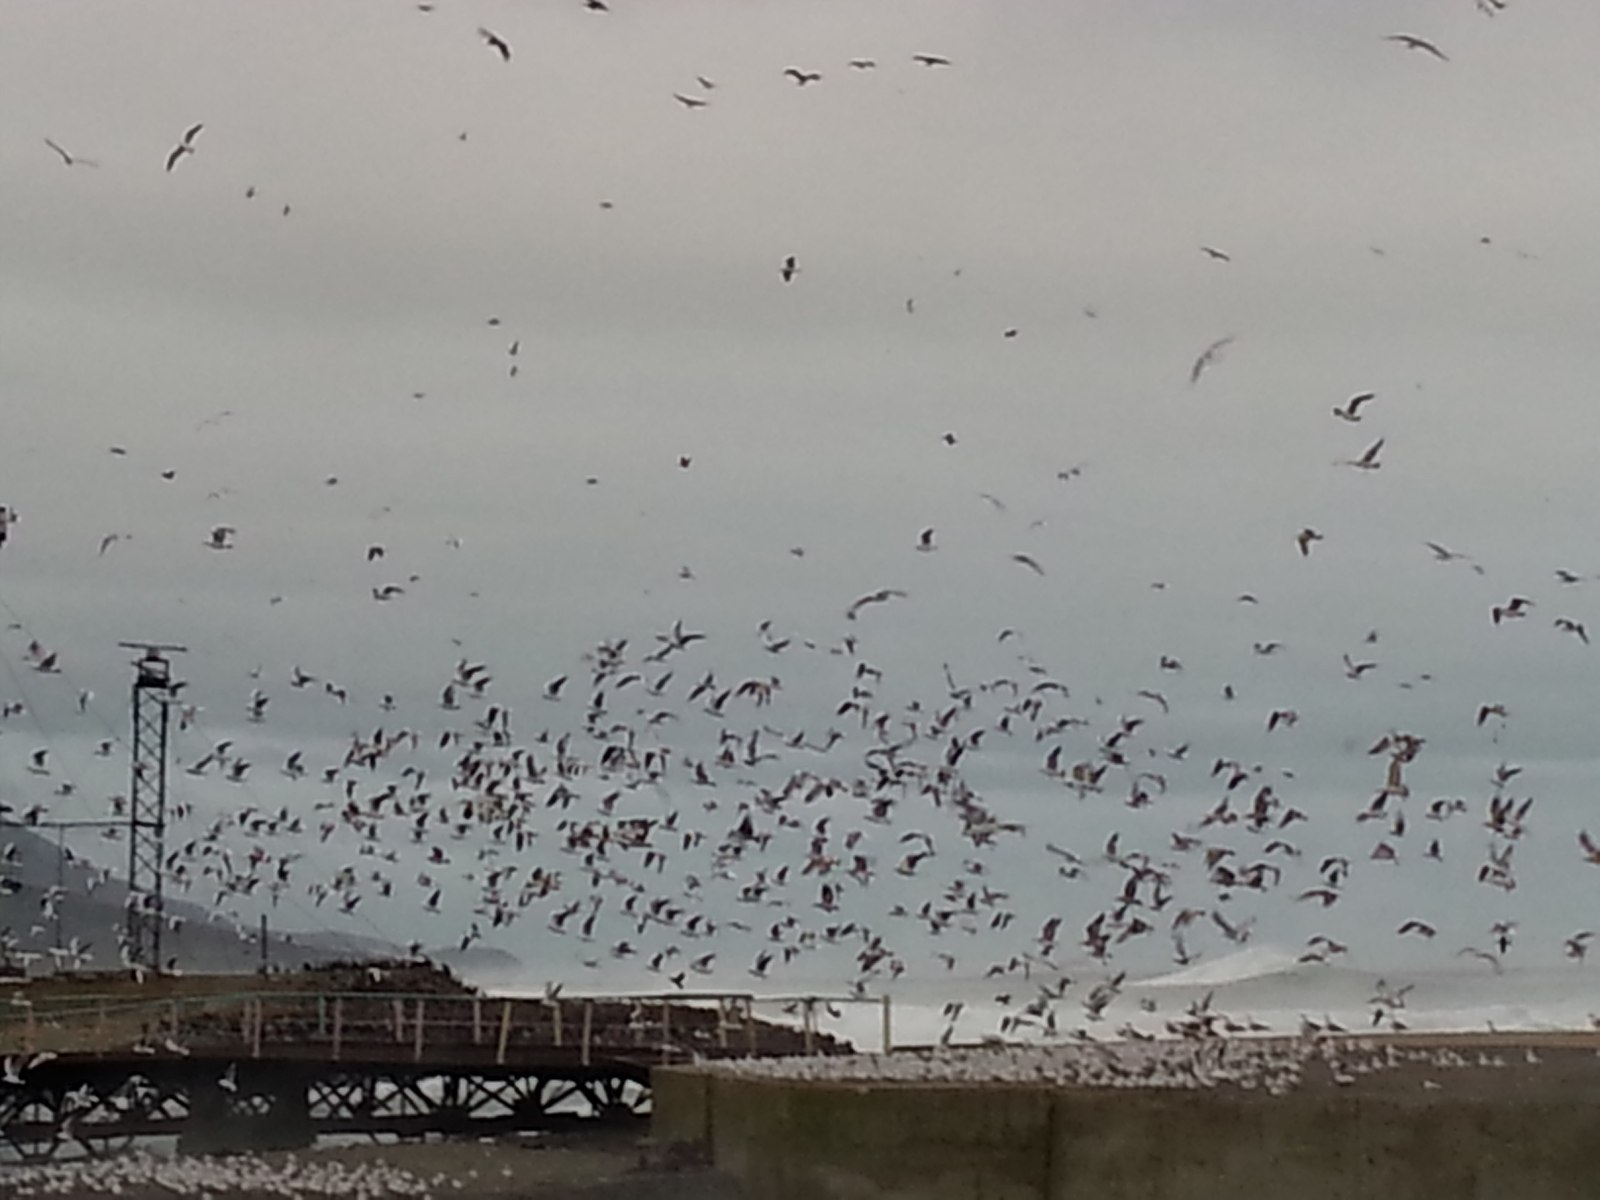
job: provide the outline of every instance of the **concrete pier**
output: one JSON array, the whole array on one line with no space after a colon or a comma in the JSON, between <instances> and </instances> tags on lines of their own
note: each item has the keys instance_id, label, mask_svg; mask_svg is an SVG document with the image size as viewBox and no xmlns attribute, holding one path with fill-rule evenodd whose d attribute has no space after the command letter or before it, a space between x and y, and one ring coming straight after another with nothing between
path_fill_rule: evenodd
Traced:
<instances>
[{"instance_id":1,"label":"concrete pier","mask_svg":"<svg viewBox=\"0 0 1600 1200\"><path fill-rule=\"evenodd\" d=\"M1533 1068L1464 1073L1442 1083L1408 1074L1346 1086L1317 1083L1280 1096L1242 1090L1085 1089L1019 1084L927 1084L802 1081L738 1076L693 1068L664 1068L655 1075L653 1130L661 1143L698 1145L717 1168L742 1182L751 1194L781 1200L1208 1200L1245 1194L1267 1200L1500 1200L1576 1200L1600 1196L1600 1166L1594 1153L1600 1098L1588 1079L1600 1077L1592 1051L1554 1065L1544 1087Z\"/></svg>"}]
</instances>

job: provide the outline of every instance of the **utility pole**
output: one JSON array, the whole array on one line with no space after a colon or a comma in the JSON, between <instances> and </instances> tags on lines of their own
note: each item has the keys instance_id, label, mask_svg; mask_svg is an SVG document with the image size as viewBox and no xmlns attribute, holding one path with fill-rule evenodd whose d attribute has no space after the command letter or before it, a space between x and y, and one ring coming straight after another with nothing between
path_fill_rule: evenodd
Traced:
<instances>
[{"instance_id":1,"label":"utility pole","mask_svg":"<svg viewBox=\"0 0 1600 1200\"><path fill-rule=\"evenodd\" d=\"M130 964L157 971L161 969L161 938L164 919L164 890L165 824L170 706L175 694L168 654L186 652L184 646L124 641L119 646L143 652L133 665L131 773L128 822L129 838L128 895L126 917L127 956Z\"/></svg>"}]
</instances>

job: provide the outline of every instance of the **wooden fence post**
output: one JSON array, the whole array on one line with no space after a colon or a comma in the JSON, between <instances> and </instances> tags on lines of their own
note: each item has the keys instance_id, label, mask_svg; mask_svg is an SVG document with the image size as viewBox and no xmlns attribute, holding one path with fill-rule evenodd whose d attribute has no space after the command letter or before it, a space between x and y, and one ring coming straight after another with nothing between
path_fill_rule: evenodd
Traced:
<instances>
[{"instance_id":1,"label":"wooden fence post","mask_svg":"<svg viewBox=\"0 0 1600 1200\"><path fill-rule=\"evenodd\" d=\"M331 1055L332 1061L340 1061L343 1026L343 996L335 996L333 1010L333 1025Z\"/></svg>"},{"instance_id":2,"label":"wooden fence post","mask_svg":"<svg viewBox=\"0 0 1600 1200\"><path fill-rule=\"evenodd\" d=\"M563 1043L562 1002L558 999L551 1002L553 1006L553 1039L555 1047L560 1048Z\"/></svg>"},{"instance_id":3,"label":"wooden fence post","mask_svg":"<svg viewBox=\"0 0 1600 1200\"><path fill-rule=\"evenodd\" d=\"M404 1003L402 999L397 998L392 1000L392 1013L394 1041L398 1043L403 1043L404 1037Z\"/></svg>"},{"instance_id":4,"label":"wooden fence post","mask_svg":"<svg viewBox=\"0 0 1600 1200\"><path fill-rule=\"evenodd\" d=\"M804 1050L807 1055L814 1053L815 1017L815 998L807 997L804 1002L803 1011L803 1028Z\"/></svg>"},{"instance_id":5,"label":"wooden fence post","mask_svg":"<svg viewBox=\"0 0 1600 1200\"><path fill-rule=\"evenodd\" d=\"M886 992L881 999L882 1037L882 1047L883 1053L887 1054L892 1051L892 1034L891 997Z\"/></svg>"},{"instance_id":6,"label":"wooden fence post","mask_svg":"<svg viewBox=\"0 0 1600 1200\"><path fill-rule=\"evenodd\" d=\"M662 1004L661 1028L662 1034L662 1061L665 1063L670 1061L671 1051L671 1007L669 999L663 999Z\"/></svg>"},{"instance_id":7,"label":"wooden fence post","mask_svg":"<svg viewBox=\"0 0 1600 1200\"><path fill-rule=\"evenodd\" d=\"M423 1058L425 1014L425 1000L419 997L415 1002L413 1017L414 1025L414 1033L413 1054L415 1062L421 1062Z\"/></svg>"},{"instance_id":8,"label":"wooden fence post","mask_svg":"<svg viewBox=\"0 0 1600 1200\"><path fill-rule=\"evenodd\" d=\"M580 1060L582 1066L590 1066L593 1008L593 1001L586 998L584 1002Z\"/></svg>"},{"instance_id":9,"label":"wooden fence post","mask_svg":"<svg viewBox=\"0 0 1600 1200\"><path fill-rule=\"evenodd\" d=\"M501 1016L496 1057L496 1065L503 1065L505 1061L507 1046L511 1024L512 1004L511 1000L503 1000L502 1005Z\"/></svg>"},{"instance_id":10,"label":"wooden fence post","mask_svg":"<svg viewBox=\"0 0 1600 1200\"><path fill-rule=\"evenodd\" d=\"M254 1017L252 1033L252 1057L259 1059L261 1054L264 1019L263 1006L263 1001L259 998L253 1001L254 1009Z\"/></svg>"},{"instance_id":11,"label":"wooden fence post","mask_svg":"<svg viewBox=\"0 0 1600 1200\"><path fill-rule=\"evenodd\" d=\"M474 1046L481 1045L481 998L475 995L472 1000L472 1041Z\"/></svg>"}]
</instances>

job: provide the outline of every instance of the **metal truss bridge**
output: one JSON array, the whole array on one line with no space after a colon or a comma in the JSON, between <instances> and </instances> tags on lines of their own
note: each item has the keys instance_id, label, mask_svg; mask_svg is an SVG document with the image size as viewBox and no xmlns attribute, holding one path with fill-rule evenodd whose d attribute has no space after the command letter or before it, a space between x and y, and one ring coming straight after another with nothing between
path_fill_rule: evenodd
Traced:
<instances>
[{"instance_id":1,"label":"metal truss bridge","mask_svg":"<svg viewBox=\"0 0 1600 1200\"><path fill-rule=\"evenodd\" d=\"M455 994L265 992L184 996L156 1001L94 995L0 1008L0 1047L7 1055L0 1087L0 1158L36 1162L67 1152L108 1153L144 1137L177 1136L180 1149L196 1152L304 1147L321 1135L477 1135L554 1129L580 1122L629 1122L648 1114L651 1066L727 1056L842 1052L848 1048L816 1030L814 1000L801 1000L802 1028L757 1020L748 994L714 993L645 997L507 999Z\"/></svg>"}]
</instances>

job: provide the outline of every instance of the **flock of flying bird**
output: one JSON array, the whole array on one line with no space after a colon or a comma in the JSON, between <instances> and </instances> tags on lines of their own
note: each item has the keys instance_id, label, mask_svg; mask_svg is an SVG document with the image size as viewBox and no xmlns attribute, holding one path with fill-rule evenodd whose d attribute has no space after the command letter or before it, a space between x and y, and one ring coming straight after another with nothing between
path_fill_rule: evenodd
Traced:
<instances>
[{"instance_id":1,"label":"flock of flying bird","mask_svg":"<svg viewBox=\"0 0 1600 1200\"><path fill-rule=\"evenodd\" d=\"M1251 941L1263 904L1327 910L1401 862L1423 870L1467 859L1461 883L1510 897L1520 884L1516 856L1534 825L1534 799L1514 791L1520 768L1503 762L1476 796L1428 796L1417 778L1429 738L1403 729L1373 731L1369 795L1347 812L1319 811L1295 798L1295 772L1256 761L1257 740L1239 752L1179 735L1181 659L1163 652L1120 699L1083 695L1009 627L995 636L1011 659L997 674L963 679L947 665L934 686L875 661L872 645L911 591L887 585L851 598L820 634L762 623L750 638L726 639L676 622L647 638L608 637L533 694L495 680L518 673L461 656L439 677L433 699L340 685L312 663L254 673L247 696L210 716L182 690L174 694L181 785L167 841L168 894L188 893L243 930L262 907L382 920L398 909L459 932L458 943L523 942L597 972L627 963L683 989L694 979L842 978L856 996L891 988L905 975L990 979L1006 1035L1091 1036L1127 983L1126 960L1183 964ZM50 794L9 801L0 816L36 826L79 790L47 745L30 751L26 774ZM58 891L46 889L35 912L0 936L0 949L29 961L42 956ZM20 663L42 688L73 689L69 658L23 629ZM1508 915L1459 953L1501 971L1512 954L1519 923ZM56 951L62 964L113 959L115 930ZM1361 854L1319 849L1308 833L1339 823L1365 839ZM1267 704L1256 727L1275 740L1293 736L1300 712ZM1340 961L1349 944L1317 932L1299 950L1305 964ZM1374 1024L1404 1028L1405 988L1373 997ZM1341 424L1361 424L1383 404L1366 390L1331 408ZM1382 435L1337 464L1361 475L1384 469ZM343 744L288 744L294 732L339 721L351 730ZM1519 592L1484 615L1493 627L1529 617L1537 602ZM1188 372L1191 387L1220 364L1232 335L1207 345ZM169 174L196 152L203 123L192 124L164 159ZM1399 917L1392 936L1428 942L1440 931L1421 917ZM240 545L236 526L216 523L200 542L221 555ZM1422 546L1437 564L1483 565L1432 540ZM0 733L36 706L20 693L0 711ZM1582 928L1564 939L1562 953L1581 962L1594 934ZM1300 557L1310 559L1324 534L1306 525L1292 539ZM508 65L515 50L499 33L479 27L485 46ZM1359 682L1380 664L1344 653L1342 675ZM1577 829L1576 861L1600 866L1600 845ZM1507 705L1482 702L1475 727L1505 725ZM700 94L673 94L687 108L705 108L716 82L700 76ZM1397 33L1388 40L1448 61L1432 41ZM1554 629L1587 646L1583 621L1557 614ZM823 72L789 66L781 74L802 89L822 81ZM793 253L778 259L781 285L796 284L802 264ZM936 529L922 528L911 547L925 555L940 550ZM404 583L372 584L374 601L400 601ZM17 513L0 507L0 546L19 529ZM953 67L951 58L919 52L911 60L928 69ZM66 167L96 165L47 139ZM1214 681L1224 702L1250 703L1230 682ZM1036 578L1047 574L1038 556L1010 557ZM1282 643L1261 639L1248 658L1271 658ZM1073 829L1114 825L1091 846ZM1200 250L1225 269L1232 255L1210 244ZM78 688L76 712L88 720L93 694ZM1055 886L1032 887L1024 861ZM115 795L105 812L125 816L126 799ZM853 58L848 70L874 70L876 59ZM1562 569L1563 590L1587 579Z\"/></svg>"}]
</instances>

